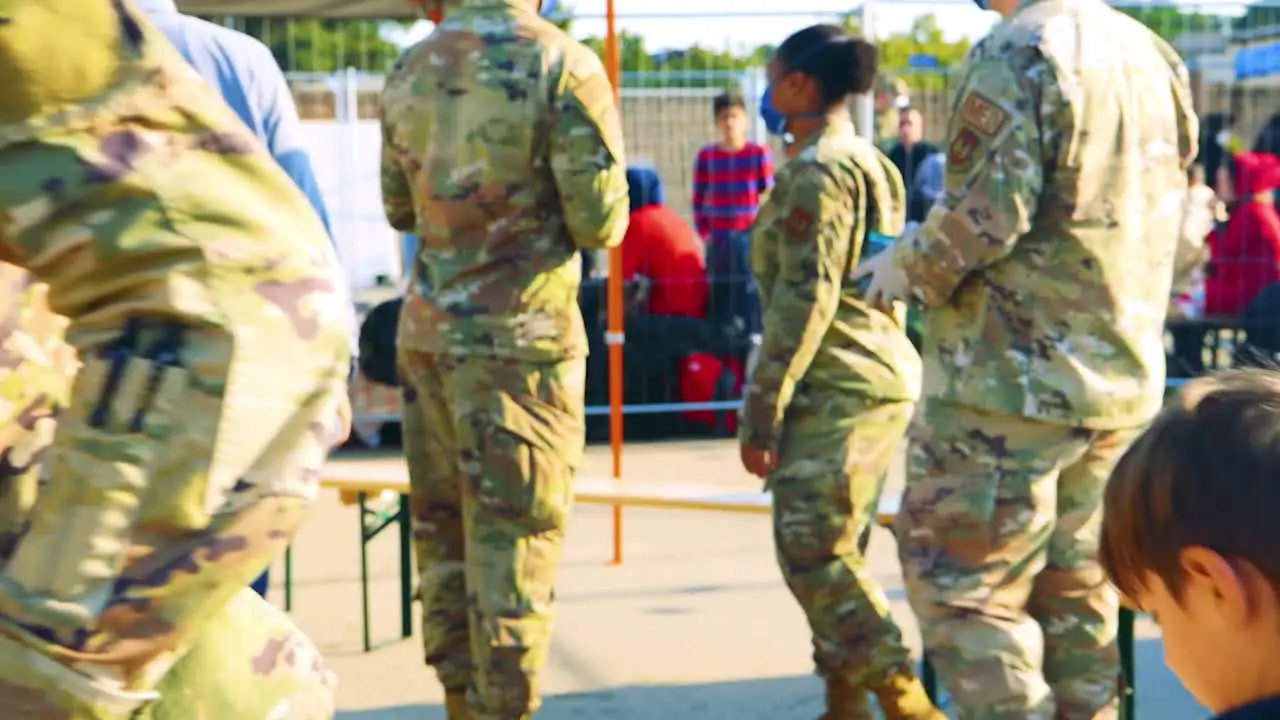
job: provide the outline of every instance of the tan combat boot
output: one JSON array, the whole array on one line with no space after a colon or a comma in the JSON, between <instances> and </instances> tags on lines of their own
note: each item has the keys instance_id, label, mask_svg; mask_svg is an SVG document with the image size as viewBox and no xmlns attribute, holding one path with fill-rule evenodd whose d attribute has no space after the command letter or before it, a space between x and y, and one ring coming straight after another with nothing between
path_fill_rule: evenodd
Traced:
<instances>
[{"instance_id":1,"label":"tan combat boot","mask_svg":"<svg viewBox=\"0 0 1280 720\"><path fill-rule=\"evenodd\" d=\"M446 720L466 720L470 717L467 705L466 692L448 692L445 698L445 706Z\"/></svg>"},{"instance_id":2,"label":"tan combat boot","mask_svg":"<svg viewBox=\"0 0 1280 720\"><path fill-rule=\"evenodd\" d=\"M868 694L865 688L848 682L842 679L826 679L826 711L818 720L872 720L873 716L870 709Z\"/></svg>"},{"instance_id":3,"label":"tan combat boot","mask_svg":"<svg viewBox=\"0 0 1280 720\"><path fill-rule=\"evenodd\" d=\"M909 671L901 671L890 676L872 690L884 714L885 720L947 720L946 716L929 698L922 683Z\"/></svg>"}]
</instances>

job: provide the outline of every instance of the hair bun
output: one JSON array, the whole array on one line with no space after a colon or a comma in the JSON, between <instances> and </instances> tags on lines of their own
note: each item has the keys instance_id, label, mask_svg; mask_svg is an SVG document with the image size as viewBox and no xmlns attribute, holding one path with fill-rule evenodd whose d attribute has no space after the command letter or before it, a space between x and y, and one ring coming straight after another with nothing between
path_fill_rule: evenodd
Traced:
<instances>
[{"instance_id":1,"label":"hair bun","mask_svg":"<svg viewBox=\"0 0 1280 720\"><path fill-rule=\"evenodd\" d=\"M858 94L865 94L871 92L878 71L879 53L877 46L860 37L849 35L841 39L842 51L848 54L846 60L848 71L847 79L849 93Z\"/></svg>"}]
</instances>

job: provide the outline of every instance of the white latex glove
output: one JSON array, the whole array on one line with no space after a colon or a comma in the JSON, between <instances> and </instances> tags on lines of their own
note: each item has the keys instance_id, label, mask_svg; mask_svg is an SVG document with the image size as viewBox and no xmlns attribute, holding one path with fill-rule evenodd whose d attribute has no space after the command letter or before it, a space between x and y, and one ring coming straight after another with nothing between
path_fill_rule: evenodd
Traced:
<instances>
[{"instance_id":1,"label":"white latex glove","mask_svg":"<svg viewBox=\"0 0 1280 720\"><path fill-rule=\"evenodd\" d=\"M888 249L857 265L852 274L852 280L857 283L865 278L870 278L863 296L871 306L884 309L891 308L894 301L906 300L909 288L906 276L894 266L892 249Z\"/></svg>"}]
</instances>

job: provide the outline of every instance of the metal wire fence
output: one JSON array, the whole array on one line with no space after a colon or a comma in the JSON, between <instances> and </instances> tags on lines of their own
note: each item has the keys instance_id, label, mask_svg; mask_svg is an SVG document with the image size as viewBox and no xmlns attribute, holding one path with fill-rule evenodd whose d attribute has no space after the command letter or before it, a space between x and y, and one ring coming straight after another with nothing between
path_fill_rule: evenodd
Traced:
<instances>
[{"instance_id":1,"label":"metal wire fence","mask_svg":"<svg viewBox=\"0 0 1280 720\"><path fill-rule=\"evenodd\" d=\"M832 22L869 30L882 44L882 72L896 80L896 88L875 98L884 148L900 143L897 124L889 121L896 105L908 104L907 140L936 151L944 140L953 75L973 39L980 36L993 20L966 0L935 2L897 0L856 7L847 12L792 10L762 12L726 11L623 13L617 17L622 69L622 113L630 162L654 168L664 184L665 205L694 226L695 161L700 149L718 140L711 104L717 95L733 88L744 97L749 140L768 146L775 164L784 162L782 149L757 118L766 64L775 46L792 32L811 23ZM288 75L352 279L361 287L402 274L402 241L382 221L377 178L377 108L382 76L403 46L423 30L403 22L221 18L214 21L251 33L268 45ZM660 259L640 256L644 279L629 286L625 397L629 436L637 424L730 433L750 347L748 279L740 268L715 268L714 252L679 269L652 267ZM1173 43L1188 62L1202 128L1200 163L1207 187L1220 193L1211 227L1224 228L1229 209L1244 199L1233 190L1231 154L1247 149L1280 154L1280 0L1249 4L1216 2L1192 6L1116 3ZM1186 296L1175 302L1168 343L1171 377L1180 378L1231 362L1239 348L1267 335L1256 327L1241 329L1239 318L1260 287L1257 278L1274 280L1280 260L1262 244L1260 253L1228 256L1221 243L1193 248ZM603 296L598 278L585 284L581 303L594 339L587 400L593 416L606 414ZM560 20L573 34L600 49L604 23L582 1L583 11ZM706 297L701 313L655 315L674 298L687 307L690 297ZM1223 288L1223 269L1245 267L1253 281ZM1219 295L1234 293L1227 313L1203 300L1216 284ZM910 180L916 167L910 162L903 172ZM705 243L690 230L690 245Z\"/></svg>"}]
</instances>

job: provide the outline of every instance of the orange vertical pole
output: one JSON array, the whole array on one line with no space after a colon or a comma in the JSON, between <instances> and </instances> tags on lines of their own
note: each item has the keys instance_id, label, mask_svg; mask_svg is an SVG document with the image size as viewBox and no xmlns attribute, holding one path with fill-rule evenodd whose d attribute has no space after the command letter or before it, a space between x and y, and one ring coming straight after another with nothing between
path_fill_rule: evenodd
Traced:
<instances>
[{"instance_id":1,"label":"orange vertical pole","mask_svg":"<svg viewBox=\"0 0 1280 720\"><path fill-rule=\"evenodd\" d=\"M608 327L607 342L609 357L609 430L612 459L612 475L615 481L620 481L622 474L622 446L624 434L623 409L623 346L624 338L622 266L620 248L613 248L609 254L609 272L607 282L607 319ZM604 62L608 77L613 86L615 103L620 106L620 53L616 29L614 0L606 0L606 33L604 45ZM623 559L622 542L622 506L615 505L612 509L613 549L612 564L621 564Z\"/></svg>"}]
</instances>

